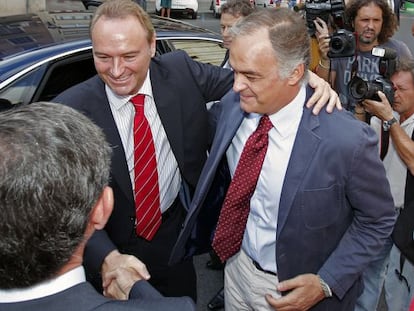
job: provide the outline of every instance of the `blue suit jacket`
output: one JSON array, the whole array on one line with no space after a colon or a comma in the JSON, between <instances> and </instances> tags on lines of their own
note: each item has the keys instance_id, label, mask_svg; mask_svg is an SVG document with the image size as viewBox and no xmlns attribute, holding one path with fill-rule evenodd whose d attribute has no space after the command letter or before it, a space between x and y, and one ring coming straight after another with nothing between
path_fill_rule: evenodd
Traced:
<instances>
[{"instance_id":1,"label":"blue suit jacket","mask_svg":"<svg viewBox=\"0 0 414 311\"><path fill-rule=\"evenodd\" d=\"M0 303L0 311L23 311L27 310L38 311L50 310L65 311L87 311L91 310L126 311L182 311L195 311L195 306L191 298L187 297L177 298L168 298L164 297L145 281L139 281L132 287L130 295L130 299L126 301L113 300L105 297L100 294L88 283L84 282L56 294L37 299L15 303Z\"/></svg>"},{"instance_id":2,"label":"blue suit jacket","mask_svg":"<svg viewBox=\"0 0 414 311\"><path fill-rule=\"evenodd\" d=\"M233 71L193 61L184 51L178 51L153 58L150 65L150 76L156 107L181 173L184 190L180 193L183 206L188 207L193 192L206 159L209 146L207 102L218 100L223 97L232 86L233 78ZM103 129L107 140L113 148L110 185L114 192L115 202L112 214L104 230L96 231L89 241L85 250L84 263L89 281L99 277L102 261L110 251L117 248L122 252L123 248L127 248L130 237L134 233L135 209L132 187L123 146L106 95L104 82L96 76L67 90L55 98L55 102L62 103L82 112ZM96 286L101 282L96 280Z\"/></svg>"},{"instance_id":3,"label":"blue suit jacket","mask_svg":"<svg viewBox=\"0 0 414 311\"><path fill-rule=\"evenodd\" d=\"M304 107L303 116L299 126L286 174L280 199L277 230L275 234L278 278L282 281L306 273L317 273L329 284L335 295L333 298L323 300L311 310L352 310L354 302L361 291L360 275L371 259L373 255L377 253L392 230L396 217L386 175L378 154L376 134L364 123L354 119L351 115L345 112L336 111L330 115L323 111L317 116L313 115L310 110ZM172 263L183 256L205 249L211 238L215 223L230 180L225 158L225 153L245 115L239 104L239 95L230 91L221 101L215 136L208 160L202 172L187 219L171 258ZM309 87L307 91L307 99L311 92Z\"/></svg>"}]
</instances>

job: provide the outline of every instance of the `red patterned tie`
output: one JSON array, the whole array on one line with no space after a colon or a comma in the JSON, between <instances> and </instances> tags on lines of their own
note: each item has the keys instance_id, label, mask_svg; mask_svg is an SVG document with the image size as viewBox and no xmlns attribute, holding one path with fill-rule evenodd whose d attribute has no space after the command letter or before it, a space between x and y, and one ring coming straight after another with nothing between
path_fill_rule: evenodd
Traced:
<instances>
[{"instance_id":1,"label":"red patterned tie","mask_svg":"<svg viewBox=\"0 0 414 311\"><path fill-rule=\"evenodd\" d=\"M159 191L157 166L155 150L152 134L149 124L144 114L144 109L145 95L139 94L130 99L135 108L134 125L134 184L135 182L134 192L136 215L136 234L147 240L152 240L161 223L161 217Z\"/></svg>"},{"instance_id":2,"label":"red patterned tie","mask_svg":"<svg viewBox=\"0 0 414 311\"><path fill-rule=\"evenodd\" d=\"M268 145L268 132L273 126L268 116L264 115L260 120L259 124L256 130L248 139L244 147L225 198L221 212L212 245L217 254L223 262L238 252L240 249L250 209L250 200L255 190L266 153Z\"/></svg>"}]
</instances>

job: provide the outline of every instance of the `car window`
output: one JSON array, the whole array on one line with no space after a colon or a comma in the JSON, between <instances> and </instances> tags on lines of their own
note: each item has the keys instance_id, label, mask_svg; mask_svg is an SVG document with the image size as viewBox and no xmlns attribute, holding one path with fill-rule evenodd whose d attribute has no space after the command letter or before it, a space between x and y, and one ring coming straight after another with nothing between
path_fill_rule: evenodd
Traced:
<instances>
[{"instance_id":1,"label":"car window","mask_svg":"<svg viewBox=\"0 0 414 311\"><path fill-rule=\"evenodd\" d=\"M28 103L31 99L37 88L40 83L45 71L46 67L45 66L41 66L34 69L12 83L12 84L1 90L0 94L0 98L4 103L8 102L14 105L24 103Z\"/></svg>"},{"instance_id":2,"label":"car window","mask_svg":"<svg viewBox=\"0 0 414 311\"><path fill-rule=\"evenodd\" d=\"M191 40L173 39L169 39L170 43L174 46L174 49L180 49L186 51L189 56L195 60L200 62L207 63L219 66L222 62L225 56L226 50L220 42L211 41L205 40Z\"/></svg>"},{"instance_id":3,"label":"car window","mask_svg":"<svg viewBox=\"0 0 414 311\"><path fill-rule=\"evenodd\" d=\"M90 51L88 51L79 55L73 55L64 59L51 64L32 100L33 101L49 101L65 90L79 83L88 79L96 74L92 54Z\"/></svg>"},{"instance_id":4,"label":"car window","mask_svg":"<svg viewBox=\"0 0 414 311\"><path fill-rule=\"evenodd\" d=\"M96 74L93 62L92 54L90 50L86 50L77 54L73 54L38 67L27 73L0 91L0 105L28 103L38 101L49 101L68 88L85 80ZM220 42L198 39L163 39L157 40L157 55L180 49L186 51L194 60L215 65L220 65L223 61L226 49L222 47Z\"/></svg>"}]
</instances>

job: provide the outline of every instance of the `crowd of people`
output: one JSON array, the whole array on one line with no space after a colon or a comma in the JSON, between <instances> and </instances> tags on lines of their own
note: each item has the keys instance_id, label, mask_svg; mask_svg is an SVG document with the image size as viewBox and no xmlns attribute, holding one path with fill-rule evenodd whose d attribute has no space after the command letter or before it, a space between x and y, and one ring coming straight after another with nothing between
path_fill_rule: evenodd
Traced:
<instances>
[{"instance_id":1,"label":"crowd of people","mask_svg":"<svg viewBox=\"0 0 414 311\"><path fill-rule=\"evenodd\" d=\"M414 205L414 101L414 60L406 44L391 38L399 26L395 9L385 0L346 0L344 13L357 42L353 56L332 57L330 42L336 26L319 18L315 18L317 57L311 47L308 25L300 14L289 8L254 10L249 0L231 0L223 7L220 23L224 46L228 51L221 67L194 61L183 50L156 56L156 35L148 13L133 0L107 0L95 10L90 27L94 61L97 75L59 94L51 103L36 103L0 112L0 234L0 310L48 309L151 310L195 310L197 287L193 255L210 252L212 266L224 267L224 285L211 309L224 306L225 310L375 310L383 288L388 310L407 311L413 296L414 281L413 220L407 220ZM368 83L383 75L381 59L371 51L378 47L395 52L395 68L383 82L392 85L392 93L380 88L373 96L355 100L349 93L348 85L355 76ZM316 56L319 60L316 66L310 66Z\"/></svg>"}]
</instances>

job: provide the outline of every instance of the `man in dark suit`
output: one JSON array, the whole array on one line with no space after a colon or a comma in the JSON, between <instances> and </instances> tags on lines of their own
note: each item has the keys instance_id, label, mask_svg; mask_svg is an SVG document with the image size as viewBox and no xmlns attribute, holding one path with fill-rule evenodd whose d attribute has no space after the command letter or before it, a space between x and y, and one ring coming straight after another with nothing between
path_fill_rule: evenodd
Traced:
<instances>
[{"instance_id":1,"label":"man in dark suit","mask_svg":"<svg viewBox=\"0 0 414 311\"><path fill-rule=\"evenodd\" d=\"M166 296L190 296L196 300L196 276L191 257L168 267L168 259L183 222L201 171L206 159L209 145L207 102L218 100L232 87L233 73L229 70L193 61L186 53L179 51L155 57L156 37L149 16L134 2L127 0L108 0L97 8L91 23L91 35L95 65L98 75L60 94L54 101L68 105L81 111L101 127L114 150L112 161L110 185L113 189L115 201L114 210L104 230L97 231L87 245L84 260L88 277L94 284L96 288L109 286L115 279L107 277L109 272L119 266L127 266L143 277L149 278L148 274L140 270L146 264L151 276L150 283ZM157 167L159 202L155 202L162 213L161 224L152 238L147 238L137 233L136 224L141 220L136 215L137 206L142 200L133 198L138 188L135 183L136 168L143 169L135 164L135 117L134 106L131 102L138 93L145 96L145 115L153 138Z\"/></svg>"},{"instance_id":2,"label":"man in dark suit","mask_svg":"<svg viewBox=\"0 0 414 311\"><path fill-rule=\"evenodd\" d=\"M225 269L225 310L353 310L356 299L363 289L360 280L362 272L390 235L395 221L395 211L384 169L378 155L376 135L370 128L346 112L335 111L330 115L324 112L315 117L303 104L312 93L306 82L306 69L310 61L309 40L305 25L298 15L286 9L255 12L241 20L232 28L233 40L230 49L230 60L235 73L234 90L225 96L219 105L214 139L209 156L200 178L186 222L172 255L172 261L210 242L218 212L220 213L212 244L220 258L227 261Z\"/></svg>"},{"instance_id":3,"label":"man in dark suit","mask_svg":"<svg viewBox=\"0 0 414 311\"><path fill-rule=\"evenodd\" d=\"M124 275L120 290L131 300L125 301L117 301L101 296L85 279L85 274L82 265L82 256L86 242L95 230L103 227L110 215L113 205L112 191L107 185L109 181L111 150L101 129L80 113L69 107L50 103L36 103L16 108L0 114L0 219L1 246L0 251L0 310L145 310L149 311L158 310L195 310L194 304L189 297L177 298L165 298L144 280L140 280L123 268L112 271L113 276ZM112 293L113 288L109 286L107 290Z\"/></svg>"}]
</instances>

